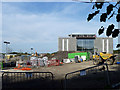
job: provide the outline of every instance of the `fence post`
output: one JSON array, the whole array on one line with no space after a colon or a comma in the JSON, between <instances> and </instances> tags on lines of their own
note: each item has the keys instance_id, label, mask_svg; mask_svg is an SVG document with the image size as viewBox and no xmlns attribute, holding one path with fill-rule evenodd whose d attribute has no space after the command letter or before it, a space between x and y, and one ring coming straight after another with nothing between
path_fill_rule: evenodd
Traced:
<instances>
[{"instance_id":1,"label":"fence post","mask_svg":"<svg viewBox=\"0 0 120 90\"><path fill-rule=\"evenodd\" d=\"M4 72L2 74L2 89L4 85L4 81L3 78Z\"/></svg>"},{"instance_id":2,"label":"fence post","mask_svg":"<svg viewBox=\"0 0 120 90\"><path fill-rule=\"evenodd\" d=\"M54 86L53 77L54 79L54 77L52 72L48 72L53 76L51 77L52 81L52 89Z\"/></svg>"},{"instance_id":3,"label":"fence post","mask_svg":"<svg viewBox=\"0 0 120 90\"><path fill-rule=\"evenodd\" d=\"M67 75L69 74L66 74L65 76L65 80L64 84L65 82L64 90L66 90L67 86Z\"/></svg>"},{"instance_id":4,"label":"fence post","mask_svg":"<svg viewBox=\"0 0 120 90\"><path fill-rule=\"evenodd\" d=\"M106 65L107 71L107 84L110 85L110 82L109 71L107 63L104 65Z\"/></svg>"}]
</instances>

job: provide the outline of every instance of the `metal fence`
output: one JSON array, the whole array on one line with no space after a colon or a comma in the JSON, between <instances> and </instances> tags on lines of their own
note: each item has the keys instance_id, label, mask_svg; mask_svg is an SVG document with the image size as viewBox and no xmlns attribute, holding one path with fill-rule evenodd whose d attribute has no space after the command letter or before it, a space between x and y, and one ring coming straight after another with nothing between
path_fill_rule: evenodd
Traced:
<instances>
[{"instance_id":1,"label":"metal fence","mask_svg":"<svg viewBox=\"0 0 120 90\"><path fill-rule=\"evenodd\" d=\"M65 89L70 88L105 88L105 86L110 85L109 74L108 65L106 64L101 64L103 65L98 65L84 69L75 71L73 72L67 73L65 76L65 82L64 87Z\"/></svg>"},{"instance_id":2,"label":"metal fence","mask_svg":"<svg viewBox=\"0 0 120 90\"><path fill-rule=\"evenodd\" d=\"M109 71L109 74L112 87L112 88L116 88L114 89L119 88L120 90L120 65L119 64L115 64L117 65L109 66L110 73Z\"/></svg>"},{"instance_id":3,"label":"metal fence","mask_svg":"<svg viewBox=\"0 0 120 90\"><path fill-rule=\"evenodd\" d=\"M2 75L2 89L11 88L52 88L53 84L52 85L53 79L53 74L50 72L4 72Z\"/></svg>"}]
</instances>

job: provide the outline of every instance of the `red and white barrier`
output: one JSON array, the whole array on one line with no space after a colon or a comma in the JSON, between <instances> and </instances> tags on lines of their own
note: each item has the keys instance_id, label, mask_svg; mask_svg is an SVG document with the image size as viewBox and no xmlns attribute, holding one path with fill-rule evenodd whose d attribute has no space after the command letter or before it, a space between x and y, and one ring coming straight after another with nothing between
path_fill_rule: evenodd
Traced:
<instances>
[{"instance_id":1,"label":"red and white barrier","mask_svg":"<svg viewBox=\"0 0 120 90\"><path fill-rule=\"evenodd\" d=\"M59 66L60 64L60 60L48 60L47 63L48 63L48 67L51 66Z\"/></svg>"}]
</instances>

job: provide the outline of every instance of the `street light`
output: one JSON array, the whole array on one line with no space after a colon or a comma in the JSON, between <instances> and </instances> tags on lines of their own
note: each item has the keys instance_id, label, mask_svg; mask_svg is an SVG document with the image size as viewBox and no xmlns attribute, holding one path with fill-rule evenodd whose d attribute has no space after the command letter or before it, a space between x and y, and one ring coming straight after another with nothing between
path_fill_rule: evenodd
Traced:
<instances>
[{"instance_id":1,"label":"street light","mask_svg":"<svg viewBox=\"0 0 120 90\"><path fill-rule=\"evenodd\" d=\"M7 61L7 45L11 43L10 42L4 41L4 42L6 45L6 63Z\"/></svg>"},{"instance_id":2,"label":"street light","mask_svg":"<svg viewBox=\"0 0 120 90\"><path fill-rule=\"evenodd\" d=\"M31 48L31 56L33 52L33 48Z\"/></svg>"},{"instance_id":3,"label":"street light","mask_svg":"<svg viewBox=\"0 0 120 90\"><path fill-rule=\"evenodd\" d=\"M10 42L4 41L4 43L9 44L10 44Z\"/></svg>"}]
</instances>

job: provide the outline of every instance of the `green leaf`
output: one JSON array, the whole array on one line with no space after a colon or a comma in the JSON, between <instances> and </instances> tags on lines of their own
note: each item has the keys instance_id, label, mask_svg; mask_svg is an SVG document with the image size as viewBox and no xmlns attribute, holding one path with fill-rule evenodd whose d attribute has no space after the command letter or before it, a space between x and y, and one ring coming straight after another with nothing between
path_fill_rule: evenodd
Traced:
<instances>
[{"instance_id":1,"label":"green leaf","mask_svg":"<svg viewBox=\"0 0 120 90\"><path fill-rule=\"evenodd\" d=\"M99 13L99 9L98 11L96 11L93 13L88 15L88 16L87 20L90 21L93 17Z\"/></svg>"},{"instance_id":2,"label":"green leaf","mask_svg":"<svg viewBox=\"0 0 120 90\"><path fill-rule=\"evenodd\" d=\"M97 9L101 9L104 3L102 2L98 2L100 3L96 2L95 5Z\"/></svg>"},{"instance_id":3,"label":"green leaf","mask_svg":"<svg viewBox=\"0 0 120 90\"><path fill-rule=\"evenodd\" d=\"M116 19L117 22L120 22L120 14L117 14Z\"/></svg>"},{"instance_id":4,"label":"green leaf","mask_svg":"<svg viewBox=\"0 0 120 90\"><path fill-rule=\"evenodd\" d=\"M107 5L107 15L108 15L113 11L113 7L114 7L111 3L108 7Z\"/></svg>"},{"instance_id":5,"label":"green leaf","mask_svg":"<svg viewBox=\"0 0 120 90\"><path fill-rule=\"evenodd\" d=\"M119 29L115 29L112 34L112 37L115 38L117 37L119 33Z\"/></svg>"},{"instance_id":6,"label":"green leaf","mask_svg":"<svg viewBox=\"0 0 120 90\"><path fill-rule=\"evenodd\" d=\"M120 44L117 44L116 48L119 48L120 46Z\"/></svg>"},{"instance_id":7,"label":"green leaf","mask_svg":"<svg viewBox=\"0 0 120 90\"><path fill-rule=\"evenodd\" d=\"M102 25L101 27L98 31L98 34L101 35L104 31L104 27Z\"/></svg>"},{"instance_id":8,"label":"green leaf","mask_svg":"<svg viewBox=\"0 0 120 90\"><path fill-rule=\"evenodd\" d=\"M104 13L100 16L100 22L106 22L107 15L108 14Z\"/></svg>"},{"instance_id":9,"label":"green leaf","mask_svg":"<svg viewBox=\"0 0 120 90\"><path fill-rule=\"evenodd\" d=\"M109 37L112 33L112 29L113 30L115 26L112 24L110 25L109 25L106 31L106 35Z\"/></svg>"}]
</instances>

